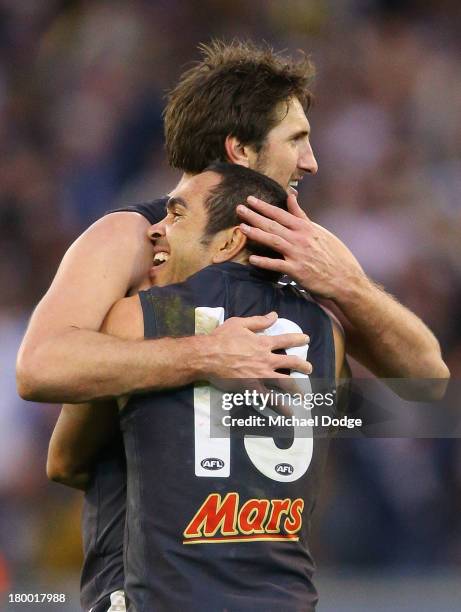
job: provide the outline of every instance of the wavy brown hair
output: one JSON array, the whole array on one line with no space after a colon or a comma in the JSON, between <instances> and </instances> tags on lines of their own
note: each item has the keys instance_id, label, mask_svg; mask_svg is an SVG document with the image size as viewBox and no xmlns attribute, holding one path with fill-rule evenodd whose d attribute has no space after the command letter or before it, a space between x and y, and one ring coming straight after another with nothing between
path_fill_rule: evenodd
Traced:
<instances>
[{"instance_id":1,"label":"wavy brown hair","mask_svg":"<svg viewBox=\"0 0 461 612\"><path fill-rule=\"evenodd\" d=\"M258 46L251 42L234 41L229 44L217 40L199 46L203 58L182 74L178 83L169 93L164 114L166 149L170 166L192 173L198 173L215 161L228 161L225 150L225 140L228 135L233 135L244 145L250 145L258 152L261 148L268 133L281 119L277 113L280 103L287 101L293 97L297 97L307 113L313 100L309 87L314 74L314 66L303 52L297 60L274 52L268 45Z\"/></svg>"}]
</instances>

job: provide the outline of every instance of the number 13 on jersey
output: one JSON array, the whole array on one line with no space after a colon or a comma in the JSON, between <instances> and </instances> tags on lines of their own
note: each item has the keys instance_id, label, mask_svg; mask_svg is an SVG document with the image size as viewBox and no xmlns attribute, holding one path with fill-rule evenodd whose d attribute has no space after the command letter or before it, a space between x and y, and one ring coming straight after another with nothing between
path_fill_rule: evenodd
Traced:
<instances>
[{"instance_id":1,"label":"number 13 on jersey","mask_svg":"<svg viewBox=\"0 0 461 612\"><path fill-rule=\"evenodd\" d=\"M278 448L272 438L260 436L244 436L244 446L250 462L263 474L270 479L281 482L294 482L305 474L311 462L313 451L313 441L312 428L294 426L294 435L291 447L284 449ZM210 386L198 385L194 388L195 469L195 475L199 477L230 477L231 442L229 428L225 437L211 437L211 391ZM212 308L200 307L195 309L195 334L210 333L213 329L224 322L225 315L223 307ZM301 328L295 323L287 319L278 319L271 327L265 330L265 334L274 335L284 333L302 333ZM307 359L308 344L304 346L287 349L287 353ZM306 382L305 392L311 392L309 377L293 371L292 376L305 378ZM276 468L282 464L290 465L290 470L281 471ZM297 435L302 428L302 437Z\"/></svg>"}]
</instances>

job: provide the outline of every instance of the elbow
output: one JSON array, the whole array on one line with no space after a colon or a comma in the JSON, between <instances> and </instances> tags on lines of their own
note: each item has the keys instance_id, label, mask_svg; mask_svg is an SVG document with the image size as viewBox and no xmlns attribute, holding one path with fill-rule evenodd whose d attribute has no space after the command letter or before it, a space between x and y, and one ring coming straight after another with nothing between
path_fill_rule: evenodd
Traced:
<instances>
[{"instance_id":1,"label":"elbow","mask_svg":"<svg viewBox=\"0 0 461 612\"><path fill-rule=\"evenodd\" d=\"M46 465L46 473L48 480L65 484L75 476L77 472L77 466L73 463L69 454L64 447L55 441L55 432L54 431L49 444Z\"/></svg>"},{"instance_id":2,"label":"elbow","mask_svg":"<svg viewBox=\"0 0 461 612\"><path fill-rule=\"evenodd\" d=\"M80 470L74 465L62 457L57 457L50 454L47 459L46 470L47 478L51 481L74 488L85 489L82 485L83 477L82 470Z\"/></svg>"},{"instance_id":3,"label":"elbow","mask_svg":"<svg viewBox=\"0 0 461 612\"><path fill-rule=\"evenodd\" d=\"M446 393L449 381L449 378L440 378L435 379L419 380L415 381L411 391L406 397L402 395L403 398L410 401L427 402L435 402L443 400Z\"/></svg>"},{"instance_id":4,"label":"elbow","mask_svg":"<svg viewBox=\"0 0 461 612\"><path fill-rule=\"evenodd\" d=\"M429 355L425 362L419 362L417 369L411 371L407 371L405 377L388 379L388 383L390 387L401 399L414 402L434 402L442 400L446 393L450 378L450 372L447 366L439 354Z\"/></svg>"},{"instance_id":5,"label":"elbow","mask_svg":"<svg viewBox=\"0 0 461 612\"><path fill-rule=\"evenodd\" d=\"M439 344L438 341L435 348L427 357L426 371L424 375L426 384L427 401L438 401L444 398L450 378L450 370L442 358Z\"/></svg>"},{"instance_id":6,"label":"elbow","mask_svg":"<svg viewBox=\"0 0 461 612\"><path fill-rule=\"evenodd\" d=\"M51 481L64 484L70 480L74 475L72 470L67 466L65 462L55 457L48 456L46 467L46 472L47 478Z\"/></svg>"},{"instance_id":7,"label":"elbow","mask_svg":"<svg viewBox=\"0 0 461 612\"><path fill-rule=\"evenodd\" d=\"M21 347L17 357L16 368L16 382L18 395L23 399L29 401L55 403L69 401L79 401L81 397L66 397L69 395L64 392L68 389L63 389L63 374L53 361L47 358L46 350L35 348Z\"/></svg>"},{"instance_id":8,"label":"elbow","mask_svg":"<svg viewBox=\"0 0 461 612\"><path fill-rule=\"evenodd\" d=\"M16 376L17 390L20 397L25 400L32 401L40 401L40 394L43 387L43 381L41 375L47 369L40 367L34 351L21 348L17 358L16 369Z\"/></svg>"},{"instance_id":9,"label":"elbow","mask_svg":"<svg viewBox=\"0 0 461 612\"><path fill-rule=\"evenodd\" d=\"M442 400L446 393L450 378L450 371L439 355L438 358L428 362L427 367L424 371L419 373L417 378L406 380L402 387L406 392L398 394L403 398L410 401L427 402L434 402Z\"/></svg>"},{"instance_id":10,"label":"elbow","mask_svg":"<svg viewBox=\"0 0 461 612\"><path fill-rule=\"evenodd\" d=\"M432 370L431 378L427 380L428 386L427 392L429 397L429 401L438 401L443 399L446 393L451 374L449 369L441 357L439 357Z\"/></svg>"}]
</instances>

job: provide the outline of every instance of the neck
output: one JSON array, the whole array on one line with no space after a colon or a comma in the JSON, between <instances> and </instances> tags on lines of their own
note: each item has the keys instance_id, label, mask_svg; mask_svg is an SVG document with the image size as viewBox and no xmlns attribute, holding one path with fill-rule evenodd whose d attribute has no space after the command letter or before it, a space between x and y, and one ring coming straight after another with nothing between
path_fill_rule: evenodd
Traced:
<instances>
[{"instance_id":1,"label":"neck","mask_svg":"<svg viewBox=\"0 0 461 612\"><path fill-rule=\"evenodd\" d=\"M248 266L250 266L254 272L257 276L266 280L270 282L276 283L282 278L283 274L275 271L267 270L257 267L250 263L249 259L251 252L245 249L244 249L234 257L230 261Z\"/></svg>"},{"instance_id":2,"label":"neck","mask_svg":"<svg viewBox=\"0 0 461 612\"><path fill-rule=\"evenodd\" d=\"M239 263L245 265L249 265L249 255L248 250L244 249L238 253L235 257L230 260L231 261L235 263Z\"/></svg>"}]
</instances>

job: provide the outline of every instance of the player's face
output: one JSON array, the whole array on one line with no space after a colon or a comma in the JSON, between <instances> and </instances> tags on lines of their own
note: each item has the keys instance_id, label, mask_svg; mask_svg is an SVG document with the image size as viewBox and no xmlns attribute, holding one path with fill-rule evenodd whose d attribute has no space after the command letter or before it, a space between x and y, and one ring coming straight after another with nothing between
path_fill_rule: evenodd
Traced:
<instances>
[{"instance_id":1,"label":"player's face","mask_svg":"<svg viewBox=\"0 0 461 612\"><path fill-rule=\"evenodd\" d=\"M261 150L256 154L250 154L250 167L270 177L286 188L290 185L296 188L298 183L306 173L313 174L317 172L318 166L310 142L310 125L301 104L297 98L291 98L288 103L288 113L286 103L281 103L278 110L281 120L268 134Z\"/></svg>"},{"instance_id":2,"label":"player's face","mask_svg":"<svg viewBox=\"0 0 461 612\"><path fill-rule=\"evenodd\" d=\"M154 264L150 272L150 281L157 286L162 286L183 281L196 272L211 264L213 255L213 241L206 243L201 242L208 219L204 204L210 190L219 183L220 177L212 172L206 172L190 178L171 193L167 206L167 215L161 222L152 226L149 230L149 235L154 245Z\"/></svg>"}]
</instances>

